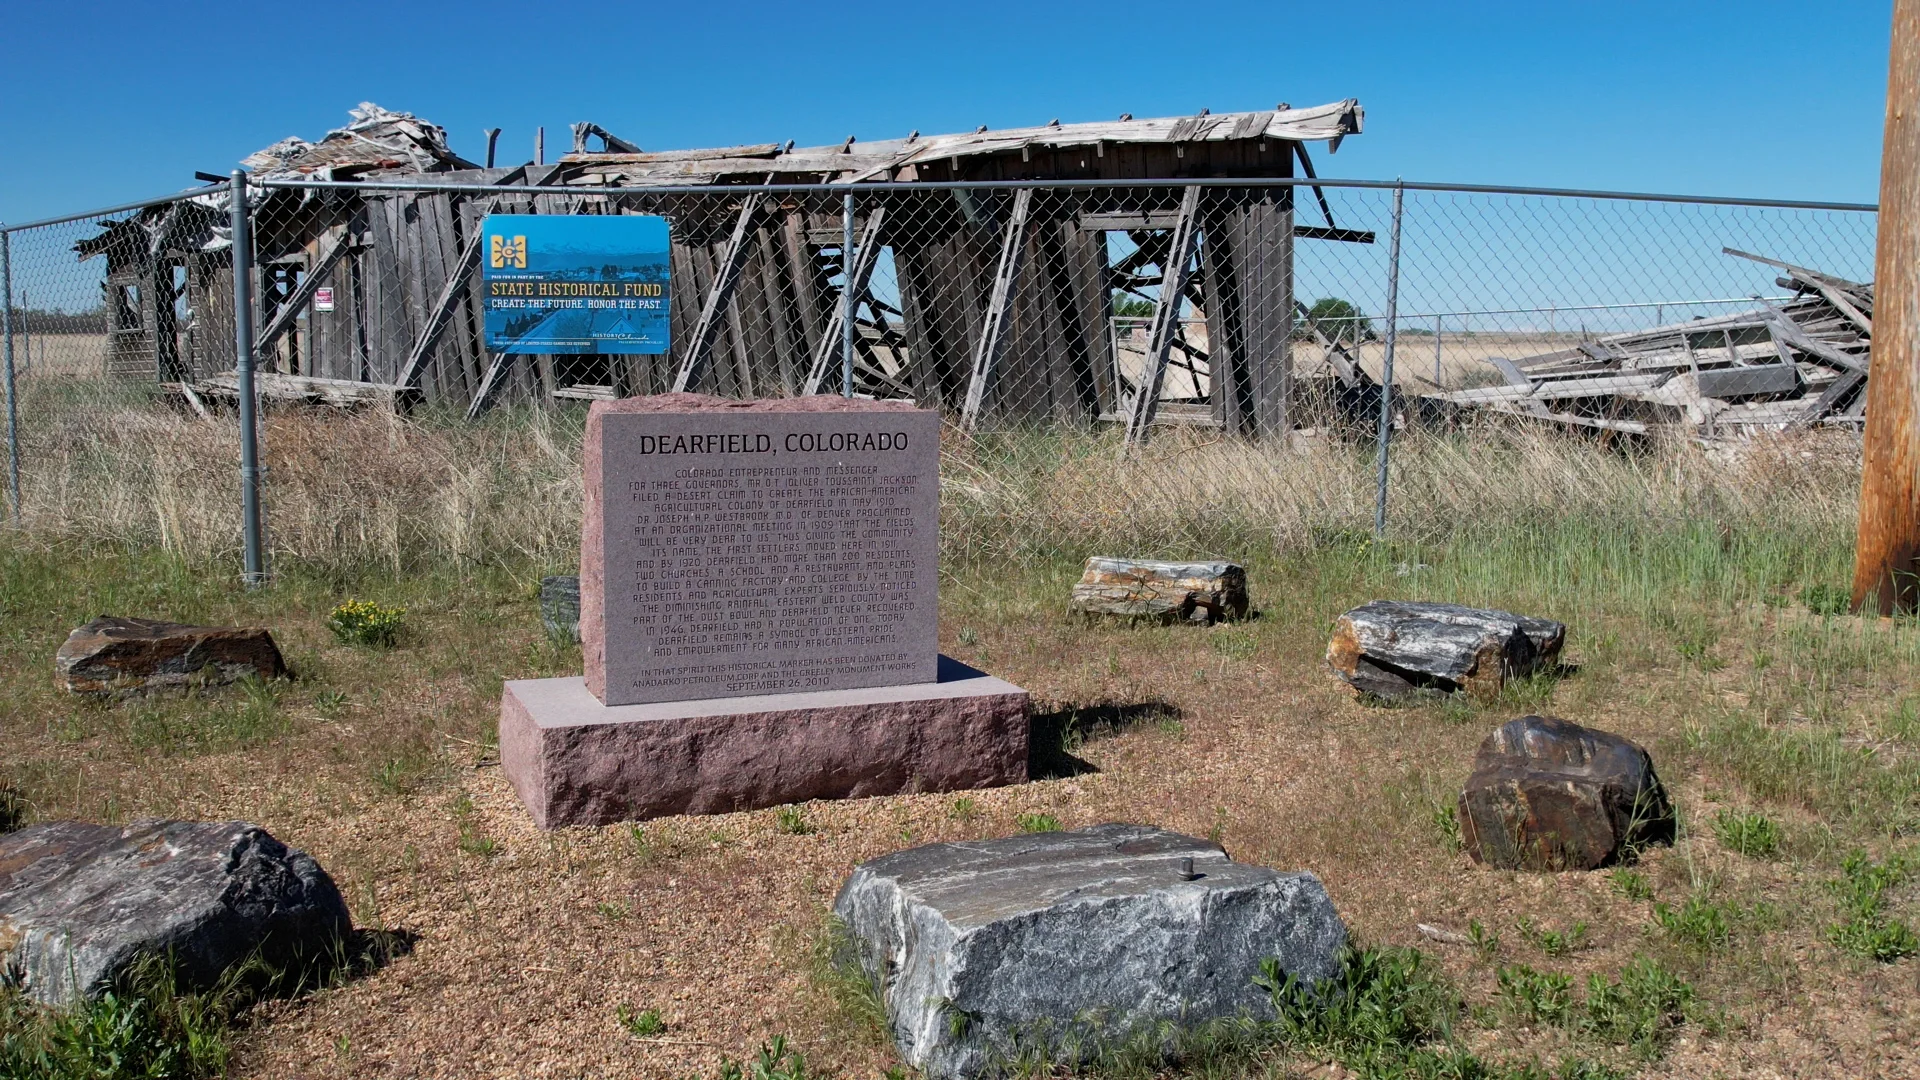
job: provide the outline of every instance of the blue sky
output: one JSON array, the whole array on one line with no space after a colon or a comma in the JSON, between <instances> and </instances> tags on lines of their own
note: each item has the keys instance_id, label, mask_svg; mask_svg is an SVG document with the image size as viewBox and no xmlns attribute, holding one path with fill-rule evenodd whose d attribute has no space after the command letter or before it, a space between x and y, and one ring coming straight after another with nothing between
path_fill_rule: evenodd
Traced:
<instances>
[{"instance_id":1,"label":"blue sky","mask_svg":"<svg viewBox=\"0 0 1920 1080\"><path fill-rule=\"evenodd\" d=\"M483 154L482 128L502 126L503 160L531 157L535 126L545 125L550 155L566 148L568 122L589 119L650 150L796 138L803 144L1037 123L1263 108L1358 97L1367 109L1367 131L1319 166L1325 175L1868 201L1875 199L1891 5L1887 2L1586 3L1044 4L771 4L294 3L221 5L11 0L1 18L7 63L0 67L0 219L19 221L177 190L290 133L316 139L363 99L415 113L447 127L456 151Z\"/></svg>"}]
</instances>

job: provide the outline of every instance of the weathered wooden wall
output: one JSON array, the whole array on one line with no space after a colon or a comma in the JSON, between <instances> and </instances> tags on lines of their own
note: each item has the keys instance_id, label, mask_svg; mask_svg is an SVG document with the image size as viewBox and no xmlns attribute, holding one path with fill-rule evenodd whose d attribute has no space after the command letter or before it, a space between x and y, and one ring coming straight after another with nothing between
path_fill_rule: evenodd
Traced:
<instances>
[{"instance_id":1,"label":"weathered wooden wall","mask_svg":"<svg viewBox=\"0 0 1920 1080\"><path fill-rule=\"evenodd\" d=\"M841 221L837 194L656 195L638 188L531 194L511 181L551 182L559 170L489 171L500 193L329 190L323 200L280 191L287 209L260 234L283 256L312 267L343 232L352 248L324 277L336 298L333 312L307 312L296 373L379 383L397 382L452 274L468 274L471 282L414 375L423 401L466 408L499 365L493 403L545 402L568 386L597 386L619 395L662 392L676 383L709 292L724 268L743 198L756 200L728 300L709 337L694 389L739 397L800 394L839 309ZM462 260L487 213L662 213L672 221L672 356L491 356L484 350L479 262ZM1011 191L933 189L897 182L860 189L858 230L884 208L883 257L859 317L863 391L910 394L923 405L958 411L965 401L1014 198ZM1179 188L1116 188L1036 190L982 415L1001 422L1086 424L1123 410L1125 387L1117 384L1108 320L1114 283L1105 227L1087 225L1086 216L1134 210L1161 214L1160 223L1135 232L1136 239L1164 234L1164 215L1179 203ZM1263 435L1285 430L1293 314L1293 210L1288 189L1209 189L1201 205L1198 282L1192 295L1207 317L1211 407L1216 421L1236 434ZM1237 143L1106 147L1103 153L1062 151L929 163L921 179L1091 178L1291 175L1292 153L1280 139ZM468 174L441 174L434 182L473 181ZM838 386L837 345L834 354L828 385Z\"/></svg>"}]
</instances>

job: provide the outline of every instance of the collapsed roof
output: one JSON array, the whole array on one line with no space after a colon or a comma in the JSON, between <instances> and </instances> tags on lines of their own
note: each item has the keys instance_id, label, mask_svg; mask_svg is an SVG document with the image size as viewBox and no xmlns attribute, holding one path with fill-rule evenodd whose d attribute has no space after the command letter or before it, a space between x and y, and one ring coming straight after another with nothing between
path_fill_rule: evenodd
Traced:
<instances>
[{"instance_id":1,"label":"collapsed roof","mask_svg":"<svg viewBox=\"0 0 1920 1080\"><path fill-rule=\"evenodd\" d=\"M791 142L745 145L724 148L646 152L620 149L633 145L610 137L595 125L576 125L575 151L561 158L569 183L632 186L766 181L770 178L836 183L925 180L930 167L958 174L969 160L1016 154L1028 162L1035 152L1090 151L1098 159L1117 146L1172 145L1180 155L1191 145L1270 140L1278 142L1327 141L1332 152L1344 137L1362 130L1363 110L1354 98L1308 108L1214 114L1134 120L1129 114L1115 121L1065 124L1055 121L1043 126L929 136L914 133L905 138L862 143L851 137L839 145L795 148ZM587 135L598 134L608 146L606 152L586 152Z\"/></svg>"},{"instance_id":2,"label":"collapsed roof","mask_svg":"<svg viewBox=\"0 0 1920 1080\"><path fill-rule=\"evenodd\" d=\"M388 110L370 102L364 102L350 111L351 123L329 132L316 144L293 135L242 159L242 164L259 176L270 178L331 180L374 175L393 176L478 168L450 150L444 129L407 113Z\"/></svg>"}]
</instances>

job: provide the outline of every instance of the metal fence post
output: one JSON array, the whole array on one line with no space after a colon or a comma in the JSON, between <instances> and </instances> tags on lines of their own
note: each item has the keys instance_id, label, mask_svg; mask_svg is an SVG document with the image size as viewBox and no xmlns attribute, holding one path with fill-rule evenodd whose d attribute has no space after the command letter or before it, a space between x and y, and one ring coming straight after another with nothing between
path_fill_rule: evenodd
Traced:
<instances>
[{"instance_id":1,"label":"metal fence post","mask_svg":"<svg viewBox=\"0 0 1920 1080\"><path fill-rule=\"evenodd\" d=\"M261 471L258 461L256 413L254 335L251 288L252 254L246 191L246 172L235 169L231 175L231 220L237 389L241 453L241 485L243 528L243 583L250 588L264 584L267 576L263 550L259 493Z\"/></svg>"},{"instance_id":2,"label":"metal fence post","mask_svg":"<svg viewBox=\"0 0 1920 1080\"><path fill-rule=\"evenodd\" d=\"M1403 196L1404 188L1396 184L1393 194L1387 291L1386 332L1377 445L1377 481L1374 535L1376 540L1385 538L1389 469L1389 449L1392 423L1394 362L1395 356Z\"/></svg>"},{"instance_id":3,"label":"metal fence post","mask_svg":"<svg viewBox=\"0 0 1920 1080\"><path fill-rule=\"evenodd\" d=\"M856 301L854 286L856 256L854 250L854 195L850 191L843 196L843 236L842 259L843 284L842 307L842 395L849 398L853 396L854 325Z\"/></svg>"},{"instance_id":4,"label":"metal fence post","mask_svg":"<svg viewBox=\"0 0 1920 1080\"><path fill-rule=\"evenodd\" d=\"M10 503L13 523L17 529L22 523L22 505L18 432L18 417L15 374L14 331L12 318L13 294L11 278L10 234L0 225L0 292L4 292L4 302L0 304L0 330L4 335L4 374L7 414L7 429Z\"/></svg>"}]
</instances>

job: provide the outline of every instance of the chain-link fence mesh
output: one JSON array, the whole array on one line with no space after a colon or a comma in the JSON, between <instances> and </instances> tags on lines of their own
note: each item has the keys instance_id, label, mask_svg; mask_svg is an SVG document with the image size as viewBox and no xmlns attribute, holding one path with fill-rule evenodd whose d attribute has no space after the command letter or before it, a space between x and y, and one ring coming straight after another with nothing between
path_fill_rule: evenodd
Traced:
<instances>
[{"instance_id":1,"label":"chain-link fence mesh","mask_svg":"<svg viewBox=\"0 0 1920 1080\"><path fill-rule=\"evenodd\" d=\"M1442 396L1485 387L1511 412L1512 368L1586 355L1601 364L1652 332L1727 315L1781 310L1810 292L1778 266L1728 249L1861 284L1871 279L1876 215L1869 209L1410 187L1396 221L1393 186L1256 182L674 188L665 190L267 181L252 186L250 253L270 536L277 552L320 559L487 557L511 551L558 559L577 541L577 437L584 401L681 389L741 398L839 392L914 400L950 418L945 531L962 551L1072 529L1090 543L1222 547L1236 528L1280 537L1370 519L1374 500L1371 450L1389 347L1393 351L1396 425L1460 420ZM236 550L240 534L230 194L222 185L135 208L6 231L16 521L36 528L210 552ZM659 355L513 354L487 350L481 219L493 214L660 214L671 226L671 351ZM1490 497L1444 447L1395 474L1393 501L1410 509ZM1678 334L1684 363L1769 367L1820 357L1761 347L1747 323L1738 332ZM1771 396L1803 398L1826 386L1817 362ZM1647 411L1602 428L1647 430ZM1528 482L1605 486L1562 473ZM1858 422L1838 398L1825 423ZM1552 416L1600 415L1563 402Z\"/></svg>"}]
</instances>

